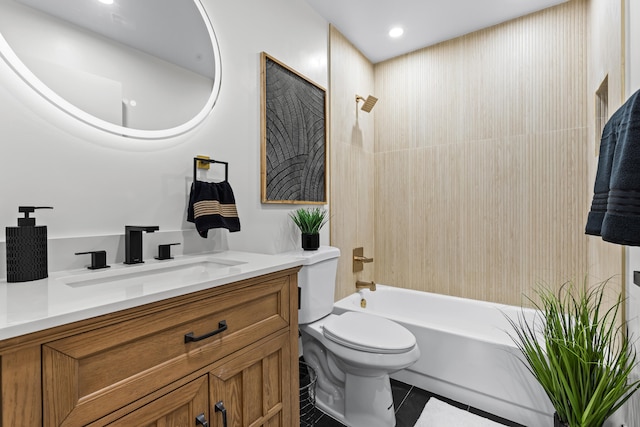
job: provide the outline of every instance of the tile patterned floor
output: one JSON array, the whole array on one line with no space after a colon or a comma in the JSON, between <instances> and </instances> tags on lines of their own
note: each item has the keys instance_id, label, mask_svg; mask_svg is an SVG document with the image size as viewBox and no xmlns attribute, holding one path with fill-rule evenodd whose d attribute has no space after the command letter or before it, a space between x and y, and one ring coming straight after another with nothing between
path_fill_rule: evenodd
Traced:
<instances>
[{"instance_id":1,"label":"tile patterned floor","mask_svg":"<svg viewBox=\"0 0 640 427\"><path fill-rule=\"evenodd\" d=\"M465 405L398 381L393 380L391 381L394 404L396 411L396 427L413 427L415 423L421 414L427 402L431 397L435 397L449 404L489 419L509 427L525 427L521 425ZM344 425L327 415L317 409L315 427L344 427Z\"/></svg>"}]
</instances>

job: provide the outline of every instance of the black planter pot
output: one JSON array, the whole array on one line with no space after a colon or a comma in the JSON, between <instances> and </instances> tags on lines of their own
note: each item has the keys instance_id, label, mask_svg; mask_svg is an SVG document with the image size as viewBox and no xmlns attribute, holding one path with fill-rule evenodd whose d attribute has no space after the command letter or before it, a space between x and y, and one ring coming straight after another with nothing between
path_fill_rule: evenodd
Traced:
<instances>
[{"instance_id":1,"label":"black planter pot","mask_svg":"<svg viewBox=\"0 0 640 427\"><path fill-rule=\"evenodd\" d=\"M562 422L558 416L557 412L555 413L554 414L554 427L569 427L569 424L567 423Z\"/></svg>"},{"instance_id":2,"label":"black planter pot","mask_svg":"<svg viewBox=\"0 0 640 427\"><path fill-rule=\"evenodd\" d=\"M319 248L319 244L320 240L319 234L310 234L302 233L302 248L305 250L316 250Z\"/></svg>"}]
</instances>

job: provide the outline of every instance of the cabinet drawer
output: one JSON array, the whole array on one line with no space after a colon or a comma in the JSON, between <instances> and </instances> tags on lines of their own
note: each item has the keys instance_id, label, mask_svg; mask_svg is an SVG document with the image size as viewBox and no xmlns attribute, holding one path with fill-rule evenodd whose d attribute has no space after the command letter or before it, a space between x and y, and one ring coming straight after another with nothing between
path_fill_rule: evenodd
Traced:
<instances>
[{"instance_id":1,"label":"cabinet drawer","mask_svg":"<svg viewBox=\"0 0 640 427\"><path fill-rule=\"evenodd\" d=\"M43 346L43 417L45 426L76 426L86 424L146 395L263 337L289 325L289 277L285 276L215 296L155 312L137 318L48 343ZM203 339L186 343L185 335ZM226 322L226 329L220 327L222 322ZM210 332L221 330L209 337Z\"/></svg>"}]
</instances>

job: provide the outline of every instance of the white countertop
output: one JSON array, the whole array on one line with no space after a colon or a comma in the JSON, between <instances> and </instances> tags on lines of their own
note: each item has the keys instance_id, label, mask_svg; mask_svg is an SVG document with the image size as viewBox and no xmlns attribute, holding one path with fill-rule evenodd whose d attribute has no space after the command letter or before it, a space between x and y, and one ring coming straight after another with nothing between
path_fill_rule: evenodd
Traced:
<instances>
[{"instance_id":1,"label":"white countertop","mask_svg":"<svg viewBox=\"0 0 640 427\"><path fill-rule=\"evenodd\" d=\"M217 253L183 256L171 260L161 261L151 259L142 264L131 265L115 264L106 269L94 270L85 269L52 273L45 279L27 282L9 283L4 280L0 281L0 340L6 339L89 318L247 279L301 265L301 259L286 255L268 255L244 252L227 251Z\"/></svg>"}]
</instances>

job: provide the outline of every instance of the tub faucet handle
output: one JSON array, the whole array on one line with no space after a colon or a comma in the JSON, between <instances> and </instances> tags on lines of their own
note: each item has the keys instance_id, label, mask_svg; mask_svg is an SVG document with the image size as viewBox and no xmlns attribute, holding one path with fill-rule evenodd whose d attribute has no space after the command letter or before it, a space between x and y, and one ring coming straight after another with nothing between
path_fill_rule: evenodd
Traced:
<instances>
[{"instance_id":1,"label":"tub faucet handle","mask_svg":"<svg viewBox=\"0 0 640 427\"><path fill-rule=\"evenodd\" d=\"M373 262L373 258L365 257L364 255L364 251L363 247L358 247L353 250L353 272L357 272L362 271L364 267L363 264L365 263L369 263Z\"/></svg>"}]
</instances>

